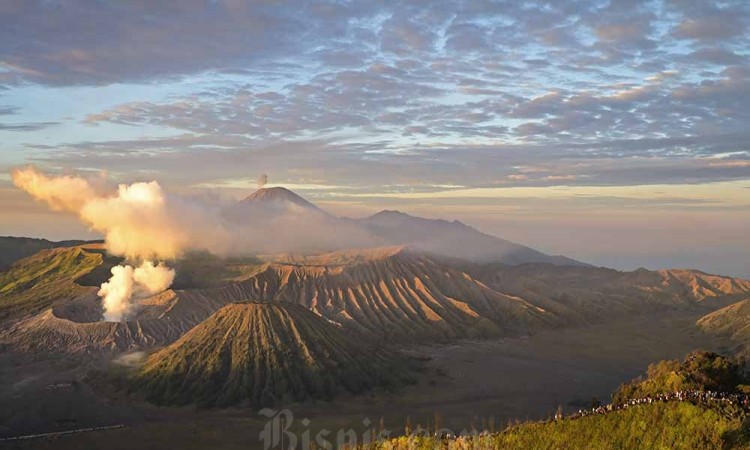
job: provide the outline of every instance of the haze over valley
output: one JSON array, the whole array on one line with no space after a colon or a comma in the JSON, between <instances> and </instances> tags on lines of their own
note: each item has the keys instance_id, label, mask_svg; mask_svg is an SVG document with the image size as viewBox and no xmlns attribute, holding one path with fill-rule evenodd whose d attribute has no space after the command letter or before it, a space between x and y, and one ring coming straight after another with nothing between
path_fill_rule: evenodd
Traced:
<instances>
[{"instance_id":1,"label":"haze over valley","mask_svg":"<svg viewBox=\"0 0 750 450\"><path fill-rule=\"evenodd\" d=\"M627 0L422 2L201 0L106 2L13 0L0 3L0 447L28 449L154 449L551 450L750 449L750 3L746 1Z\"/></svg>"},{"instance_id":2,"label":"haze over valley","mask_svg":"<svg viewBox=\"0 0 750 450\"><path fill-rule=\"evenodd\" d=\"M618 271L537 250L480 232L460 222L420 218L389 209L359 220L337 217L285 188L260 188L240 201L217 206L202 200L171 195L154 182L98 189L86 178L50 176L31 167L13 172L15 184L54 208L70 211L105 234L103 241L59 243L8 237L2 239L8 267L2 274L0 344L5 362L3 398L8 407L6 435L32 434L68 423L85 428L125 422L151 440L183 424L174 406L199 407L190 420L207 432L222 408L239 407L238 420L257 407L295 404L303 412L351 396L340 415L318 412L319 426L358 415L385 415L381 399L397 405L389 420L391 424L439 413L453 427L466 428L477 414L502 420L543 418L558 404L570 411L588 396L603 396L654 359L678 357L696 347L744 352L748 341L738 328L750 295L750 281L687 269ZM50 385L78 397L64 413L45 405L63 401ZM246 444L256 442L234 426L225 431ZM199 430L192 445L209 445L213 438ZM147 417L158 417L165 427L159 432L149 429ZM544 395L532 394L540 382L549 386ZM493 399L472 407L476 395ZM572 364L584 364L580 372L570 372Z\"/></svg>"}]
</instances>

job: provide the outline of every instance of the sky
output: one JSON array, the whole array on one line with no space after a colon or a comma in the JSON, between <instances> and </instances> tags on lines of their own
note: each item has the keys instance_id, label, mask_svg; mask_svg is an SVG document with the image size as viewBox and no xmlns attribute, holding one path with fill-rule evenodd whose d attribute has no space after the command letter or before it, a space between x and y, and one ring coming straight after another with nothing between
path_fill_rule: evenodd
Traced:
<instances>
[{"instance_id":1,"label":"sky","mask_svg":"<svg viewBox=\"0 0 750 450\"><path fill-rule=\"evenodd\" d=\"M231 0L158 2L148 1L7 0L0 3L0 235L26 235L60 239L92 235L72 218L48 211L11 185L10 169L30 164L53 173L106 173L113 183L158 180L170 190L239 198L251 192L259 175L267 172L271 185L285 185L335 214L361 217L387 208L417 215L461 220L481 230L546 251L620 269L688 267L750 279L750 1L538 1L280 2Z\"/></svg>"}]
</instances>

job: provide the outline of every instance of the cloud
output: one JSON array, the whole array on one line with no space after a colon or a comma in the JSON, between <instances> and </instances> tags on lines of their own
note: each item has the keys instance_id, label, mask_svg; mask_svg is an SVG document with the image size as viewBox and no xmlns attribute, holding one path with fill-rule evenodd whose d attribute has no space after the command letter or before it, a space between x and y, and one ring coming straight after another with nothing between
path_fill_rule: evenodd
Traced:
<instances>
[{"instance_id":1,"label":"cloud","mask_svg":"<svg viewBox=\"0 0 750 450\"><path fill-rule=\"evenodd\" d=\"M33 132L41 130L59 124L59 122L41 122L39 123L18 123L12 124L4 123L0 123L0 131L27 132ZM0 114L2 114L1 110Z\"/></svg>"},{"instance_id":2,"label":"cloud","mask_svg":"<svg viewBox=\"0 0 750 450\"><path fill-rule=\"evenodd\" d=\"M746 149L750 135L745 132L670 138L641 138L571 142L531 142L515 144L481 144L445 143L438 146L419 146L397 151L382 151L393 143L378 141L367 145L329 140L307 141L282 141L262 144L243 138L228 139L186 135L179 138L143 142L115 141L93 145L85 143L61 148L37 161L47 165L84 166L95 168L117 167L128 174L148 170L170 184L185 186L219 183L223 180L246 179L251 189L258 173L268 171L276 184L334 184L355 192L370 192L383 190L383 184L409 186L408 190L421 190L420 186L447 185L492 186L519 171L517 167L533 167L538 172L546 171L546 175L587 175L574 180L573 184L602 184L625 185L657 183L703 182L750 178L748 167L710 167L709 162L737 160L742 156L722 156ZM548 186L556 183L534 175L526 182L531 185ZM143 148L148 157L136 157L140 152L134 148ZM324 191L312 198L326 199ZM235 195L242 195L242 191L234 190ZM162 147L170 151L154 151Z\"/></svg>"},{"instance_id":3,"label":"cloud","mask_svg":"<svg viewBox=\"0 0 750 450\"><path fill-rule=\"evenodd\" d=\"M293 8L266 2L239 3L230 1L213 2L190 0L171 5L157 5L150 2L104 3L94 5L78 0L61 0L54 2L12 2L4 4L0 26L0 48L7 69L31 81L54 85L81 84L104 84L126 81L141 81L212 70L222 71L245 67L251 63L268 60L271 56L301 50L296 44L312 34L337 36L339 14L346 14L348 7L340 6L340 12L328 10L301 2Z\"/></svg>"},{"instance_id":4,"label":"cloud","mask_svg":"<svg viewBox=\"0 0 750 450\"><path fill-rule=\"evenodd\" d=\"M31 162L59 171L107 169L117 180L160 180L161 192L196 191L207 185L227 186L230 180L254 180L259 173L270 172L273 182L310 186L343 186L351 194L430 192L445 184L470 188L578 186L703 183L750 178L747 165L750 103L747 72L750 3L742 0L707 2L686 0L537 2L377 2L353 1L344 3L188 0L179 2L88 2L84 0L18 1L0 2L0 86L3 145L0 166ZM331 188L309 189L312 199L332 200ZM233 196L245 194L239 187L224 187Z\"/></svg>"},{"instance_id":5,"label":"cloud","mask_svg":"<svg viewBox=\"0 0 750 450\"><path fill-rule=\"evenodd\" d=\"M709 41L720 40L737 36L746 32L745 25L740 17L725 15L720 17L719 15L700 19L688 19L679 24L675 30L674 35L679 38Z\"/></svg>"},{"instance_id":6,"label":"cloud","mask_svg":"<svg viewBox=\"0 0 750 450\"><path fill-rule=\"evenodd\" d=\"M617 64L637 56L642 64L657 64L668 59L670 47L665 40L671 32L679 38L714 42L747 36L748 7L742 1L728 2L719 9L708 2L678 2L667 0L636 4L621 0L560 3L538 2L501 5L483 1L460 5L447 1L411 3L352 2L332 5L295 1L291 3L188 0L172 5L155 5L149 2L103 3L92 5L82 0L59 0L52 2L11 2L4 4L0 21L0 49L4 56L0 82L16 84L28 81L49 85L97 85L119 83L162 81L203 73L245 75L275 72L288 74L297 69L306 72L320 68L360 68L375 60L412 59L428 63L445 57L471 63L472 56L486 62L529 59L527 55L534 54L535 60L574 65L576 60L599 61L598 65Z\"/></svg>"},{"instance_id":7,"label":"cloud","mask_svg":"<svg viewBox=\"0 0 750 450\"><path fill-rule=\"evenodd\" d=\"M733 51L718 47L710 47L708 48L701 48L690 53L686 59L687 62L706 62L714 64L727 66L732 65L738 65L747 59Z\"/></svg>"},{"instance_id":8,"label":"cloud","mask_svg":"<svg viewBox=\"0 0 750 450\"><path fill-rule=\"evenodd\" d=\"M684 23L724 16L745 24L748 14L746 2L705 3L661 0L635 5L627 0L509 4L436 2L402 3L353 2L335 7L304 4L282 7L272 3L201 2L193 0L176 5L148 6L137 2L84 8L83 2L67 0L57 5L22 2L6 7L8 27L0 27L0 35L22 43L11 51L3 69L23 81L53 86L148 82L165 87L163 95L147 94L100 107L87 108L55 138L12 136L29 161L56 167L116 168L119 176L155 173L167 182L186 187L272 172L275 180L301 184L351 184L353 190L378 190L385 170L392 185L476 184L481 187L509 181L515 166L557 165L551 176L576 175L572 183L599 183L605 175L622 184L686 179L708 181L746 176L742 168L704 168L706 155L745 150L746 123L750 115L747 75L742 71L747 45L747 30L718 39L699 38L675 42L672 35ZM639 174L630 168L643 160L659 168ZM183 40L172 39L178 26L193 25ZM546 185L555 181L533 176L523 183ZM592 163L593 169L579 173L579 162ZM66 30L82 30L55 38L63 24ZM190 83L178 81L184 76L194 76ZM32 30L41 38L25 39ZM67 136L86 135L77 142Z\"/></svg>"}]
</instances>

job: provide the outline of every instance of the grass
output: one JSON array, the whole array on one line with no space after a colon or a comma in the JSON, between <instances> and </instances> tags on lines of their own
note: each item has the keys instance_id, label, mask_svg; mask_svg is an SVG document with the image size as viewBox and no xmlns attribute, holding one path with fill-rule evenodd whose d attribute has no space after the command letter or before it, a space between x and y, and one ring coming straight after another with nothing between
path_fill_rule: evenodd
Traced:
<instances>
[{"instance_id":1,"label":"grass","mask_svg":"<svg viewBox=\"0 0 750 450\"><path fill-rule=\"evenodd\" d=\"M80 247L43 250L32 256L16 262L7 272L0 273L0 320L16 319L37 313L56 304L86 293L86 289L74 282L79 278L89 273L103 263L103 255L87 251Z\"/></svg>"},{"instance_id":2,"label":"grass","mask_svg":"<svg viewBox=\"0 0 750 450\"><path fill-rule=\"evenodd\" d=\"M650 450L750 449L750 414L737 403L712 403L700 404L672 401L641 404L607 413L545 421L523 423L510 427L499 433L477 434L441 439L434 437L445 433L432 432L408 433L404 436L372 444L366 447L373 450L456 449L543 450L563 449L572 450ZM621 385L613 395L614 403L621 404L634 399L682 390L708 391L730 393L747 392L747 378L743 361L709 352L696 351L687 355L683 361L667 360L651 365L646 376Z\"/></svg>"},{"instance_id":3,"label":"grass","mask_svg":"<svg viewBox=\"0 0 750 450\"><path fill-rule=\"evenodd\" d=\"M622 384L613 395L613 403L622 404L631 399L650 397L671 392L690 390L728 392L747 392L749 381L744 371L744 361L705 351L695 351L686 356L685 361L671 360L665 360L649 366L645 378L638 378L628 383Z\"/></svg>"},{"instance_id":4,"label":"grass","mask_svg":"<svg viewBox=\"0 0 750 450\"><path fill-rule=\"evenodd\" d=\"M726 417L721 411L705 408L688 403L655 403L648 405L640 405L605 415L590 416L578 419L566 419L556 422L535 422L522 424L500 433L483 436L470 436L444 440L432 437L404 436L369 446L369 448L382 450L451 449L546 450L560 449L603 450L617 449L626 450L680 450L737 449L748 448L748 433L743 417Z\"/></svg>"}]
</instances>

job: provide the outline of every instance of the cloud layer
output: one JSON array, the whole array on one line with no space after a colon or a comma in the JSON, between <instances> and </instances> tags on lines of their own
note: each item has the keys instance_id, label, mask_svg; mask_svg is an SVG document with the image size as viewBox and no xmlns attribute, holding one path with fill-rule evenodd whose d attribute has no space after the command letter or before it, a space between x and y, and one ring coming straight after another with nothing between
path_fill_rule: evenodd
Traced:
<instances>
[{"instance_id":1,"label":"cloud layer","mask_svg":"<svg viewBox=\"0 0 750 450\"><path fill-rule=\"evenodd\" d=\"M169 6L140 2L90 5L82 1L60 0L53 2L11 2L4 5L0 30L0 85L22 93L31 83L53 93L75 86L84 95L105 85L124 100L90 103L75 117L38 117L15 100L0 108L0 134L5 129L33 161L50 166L113 169L127 176L147 170L187 185L222 181L267 171L280 181L301 184L349 184L358 189L371 191L383 185L474 185L623 184L714 181L749 177L750 169L739 165L716 166L711 157L734 163L750 159L746 124L750 118L750 6L744 1L714 2L653 1L499 2L363 2L284 5L266 2L193 0ZM40 131L51 124L71 130L42 139ZM162 86L166 94L140 93L148 83ZM378 166L390 170L391 179L368 175ZM550 171L544 176L532 176L529 167ZM134 83L129 91L111 86ZM76 142L72 135L92 137Z\"/></svg>"},{"instance_id":2,"label":"cloud layer","mask_svg":"<svg viewBox=\"0 0 750 450\"><path fill-rule=\"evenodd\" d=\"M296 2L186 0L173 5L142 1L96 3L74 0L32 1L13 0L0 4L0 169L32 163L54 170L106 170L117 180L159 180L166 187L188 190L216 187L251 190L259 173L269 173L273 183L303 186L311 198L341 205L356 202L405 202L414 193L526 187L698 184L713 190L723 181L750 180L750 5L747 1L619 0L532 1ZM617 211L654 206L643 200L636 206L616 195L607 204L601 197L587 205ZM683 198L682 208L706 208L699 198ZM430 199L432 209L446 205Z\"/></svg>"}]
</instances>

